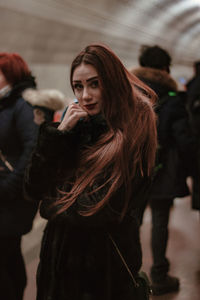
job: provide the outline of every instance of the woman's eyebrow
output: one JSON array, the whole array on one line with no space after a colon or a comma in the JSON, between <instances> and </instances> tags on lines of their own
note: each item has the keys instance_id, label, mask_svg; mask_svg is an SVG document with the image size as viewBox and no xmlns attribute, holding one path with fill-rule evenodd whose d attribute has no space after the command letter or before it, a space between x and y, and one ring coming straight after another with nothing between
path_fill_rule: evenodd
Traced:
<instances>
[{"instance_id":1,"label":"woman's eyebrow","mask_svg":"<svg viewBox=\"0 0 200 300\"><path fill-rule=\"evenodd\" d=\"M82 81L80 80L74 80L71 82L76 82L80 83Z\"/></svg>"},{"instance_id":2,"label":"woman's eyebrow","mask_svg":"<svg viewBox=\"0 0 200 300\"><path fill-rule=\"evenodd\" d=\"M86 80L86 82L93 81L91 80L98 79L98 76L93 76L95 77L92 77Z\"/></svg>"},{"instance_id":3,"label":"woman's eyebrow","mask_svg":"<svg viewBox=\"0 0 200 300\"><path fill-rule=\"evenodd\" d=\"M86 82L89 82L95 79L98 79L98 76L94 76L86 80ZM79 80L73 80L73 82L75 82L78 83L76 82L80 83L83 81Z\"/></svg>"}]
</instances>

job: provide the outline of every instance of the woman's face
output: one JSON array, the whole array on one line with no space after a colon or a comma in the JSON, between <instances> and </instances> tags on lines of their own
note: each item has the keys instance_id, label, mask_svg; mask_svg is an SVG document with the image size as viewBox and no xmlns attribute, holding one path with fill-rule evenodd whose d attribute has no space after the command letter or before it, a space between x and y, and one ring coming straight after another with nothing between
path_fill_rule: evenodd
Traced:
<instances>
[{"instance_id":1,"label":"woman's face","mask_svg":"<svg viewBox=\"0 0 200 300\"><path fill-rule=\"evenodd\" d=\"M99 76L95 68L92 65L83 63L77 67L74 71L72 79L72 81L74 93L82 109L86 111L89 115L95 115L101 112L102 106L102 93Z\"/></svg>"}]
</instances>

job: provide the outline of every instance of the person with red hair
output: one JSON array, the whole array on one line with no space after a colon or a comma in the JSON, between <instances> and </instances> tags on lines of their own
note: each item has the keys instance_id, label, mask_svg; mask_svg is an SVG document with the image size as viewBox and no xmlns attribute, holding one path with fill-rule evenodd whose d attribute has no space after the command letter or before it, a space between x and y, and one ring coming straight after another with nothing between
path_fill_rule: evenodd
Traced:
<instances>
[{"instance_id":1,"label":"person with red hair","mask_svg":"<svg viewBox=\"0 0 200 300\"><path fill-rule=\"evenodd\" d=\"M21 241L22 235L30 231L32 227L32 223L37 209L37 203L28 203L23 196L23 177L25 168L36 139L37 127L33 121L33 108L23 99L22 94L26 88L36 88L36 83L26 63L21 56L15 53L4 53L0 52L0 200L0 290L1 298L8 300L22 300L24 291L26 284L26 272L23 257L21 251Z\"/></svg>"},{"instance_id":2,"label":"person with red hair","mask_svg":"<svg viewBox=\"0 0 200 300\"><path fill-rule=\"evenodd\" d=\"M107 46L99 44L92 44L81 51L73 61L71 67L71 85L77 101L70 104L61 122L57 123L46 123L41 126L38 141L30 163L26 171L24 190L28 197L37 203L40 202L40 215L48 220L42 243L37 278L37 300L61 300L68 299L79 300L88 299L92 300L137 299L137 292L132 280L132 276L136 277L141 267L142 257L139 234L138 209L145 200L153 171L157 144L156 127L156 119L153 107L155 96L154 92L134 76L129 73L120 60ZM118 249L124 258L129 268L130 274L119 256Z\"/></svg>"}]
</instances>

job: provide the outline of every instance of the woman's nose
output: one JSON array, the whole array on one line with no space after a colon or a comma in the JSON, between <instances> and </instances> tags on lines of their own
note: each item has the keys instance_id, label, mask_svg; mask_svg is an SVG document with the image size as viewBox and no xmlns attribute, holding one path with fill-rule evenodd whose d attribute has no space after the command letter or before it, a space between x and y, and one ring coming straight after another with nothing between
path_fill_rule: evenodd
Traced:
<instances>
[{"instance_id":1,"label":"woman's nose","mask_svg":"<svg viewBox=\"0 0 200 300\"><path fill-rule=\"evenodd\" d=\"M91 96L87 88L84 88L83 91L83 95L82 96L84 100L90 99L91 97Z\"/></svg>"}]
</instances>

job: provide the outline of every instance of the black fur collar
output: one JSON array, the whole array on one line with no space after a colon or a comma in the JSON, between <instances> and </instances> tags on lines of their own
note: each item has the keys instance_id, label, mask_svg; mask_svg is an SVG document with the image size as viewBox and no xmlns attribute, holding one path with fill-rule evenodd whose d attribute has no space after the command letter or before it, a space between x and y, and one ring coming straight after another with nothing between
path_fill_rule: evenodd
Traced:
<instances>
[{"instance_id":1,"label":"black fur collar","mask_svg":"<svg viewBox=\"0 0 200 300\"><path fill-rule=\"evenodd\" d=\"M73 132L77 134L80 138L81 145L82 144L93 144L99 137L101 135L107 131L108 131L108 126L105 119L104 118L100 113L99 115L91 116L90 116L88 120L80 120L77 124L73 130Z\"/></svg>"}]
</instances>

